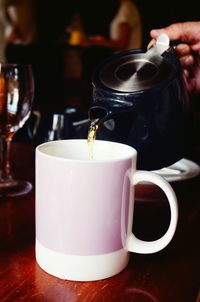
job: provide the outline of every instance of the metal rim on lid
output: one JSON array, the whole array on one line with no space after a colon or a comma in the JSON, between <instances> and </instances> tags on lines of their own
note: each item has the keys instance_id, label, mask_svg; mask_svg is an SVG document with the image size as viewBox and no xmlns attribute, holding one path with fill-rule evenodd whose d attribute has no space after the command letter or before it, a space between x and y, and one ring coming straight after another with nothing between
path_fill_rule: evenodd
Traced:
<instances>
[{"instance_id":1,"label":"metal rim on lid","mask_svg":"<svg viewBox=\"0 0 200 302\"><path fill-rule=\"evenodd\" d=\"M122 52L121 55L115 55L102 66L98 71L97 75L101 83L108 88L120 92L128 93L133 92L140 92L138 91L149 89L158 85L164 81L169 80L174 73L174 66L166 60L160 55L148 56L148 52L146 53L137 53L133 50L128 52Z\"/></svg>"}]
</instances>

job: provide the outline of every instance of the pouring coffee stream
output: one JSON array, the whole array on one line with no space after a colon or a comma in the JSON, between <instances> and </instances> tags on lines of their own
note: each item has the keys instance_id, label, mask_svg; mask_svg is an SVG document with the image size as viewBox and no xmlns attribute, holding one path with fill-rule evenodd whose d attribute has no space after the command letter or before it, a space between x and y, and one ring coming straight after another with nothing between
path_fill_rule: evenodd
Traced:
<instances>
[{"instance_id":1,"label":"pouring coffee stream","mask_svg":"<svg viewBox=\"0 0 200 302\"><path fill-rule=\"evenodd\" d=\"M119 52L114 54L99 65L94 72L92 80L93 90L93 103L88 112L89 119L93 125L98 124L98 135L101 140L102 132L106 131L106 139L126 143L134 147L138 152L138 169L151 170L160 169L173 164L182 158L185 153L185 125L187 118L187 110L188 96L184 81L181 74L181 68L179 60L174 51L173 47L170 47L168 35L162 34L158 38L155 44L145 53L137 49ZM104 127L105 121L114 120L115 130L111 130Z\"/></svg>"}]
</instances>

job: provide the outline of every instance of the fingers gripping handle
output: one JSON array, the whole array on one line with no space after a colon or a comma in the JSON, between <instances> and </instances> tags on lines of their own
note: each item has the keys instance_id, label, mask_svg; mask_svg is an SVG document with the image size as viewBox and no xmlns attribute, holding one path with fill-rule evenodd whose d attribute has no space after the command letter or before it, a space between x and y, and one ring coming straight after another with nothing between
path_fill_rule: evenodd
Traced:
<instances>
[{"instance_id":1,"label":"fingers gripping handle","mask_svg":"<svg viewBox=\"0 0 200 302\"><path fill-rule=\"evenodd\" d=\"M146 171L137 171L133 174L129 174L130 180L132 185L135 185L140 182L148 182L152 183L156 185L162 189L166 195L169 203L171 215L170 223L168 229L164 235L160 238L154 241L144 241L137 238L135 236L131 231L128 234L126 242L126 248L128 251L143 254L148 254L157 252L161 250L167 246L172 239L174 235L176 228L178 220L178 210L177 199L175 194L170 184L162 177L154 173ZM128 229L131 230L133 226L129 226ZM128 222L132 224L132 220Z\"/></svg>"}]
</instances>

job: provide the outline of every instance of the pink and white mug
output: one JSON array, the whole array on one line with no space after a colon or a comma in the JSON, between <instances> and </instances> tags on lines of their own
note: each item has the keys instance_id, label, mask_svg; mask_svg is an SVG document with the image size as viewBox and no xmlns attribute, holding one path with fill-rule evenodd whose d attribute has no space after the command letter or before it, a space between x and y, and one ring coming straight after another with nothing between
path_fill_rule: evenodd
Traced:
<instances>
[{"instance_id":1,"label":"pink and white mug","mask_svg":"<svg viewBox=\"0 0 200 302\"><path fill-rule=\"evenodd\" d=\"M176 228L178 217L178 209L176 196L170 184L160 176L148 171L136 171L137 153L135 149L127 145L114 142L95 140L93 151L93 160L89 159L87 140L60 140L49 142L39 145L36 149L36 259L41 268L50 274L63 279L82 281L92 281L110 277L122 271L128 264L130 252L145 254L159 251L166 247L173 238ZM134 202L134 186L140 182L150 182L160 187L166 194L169 204L171 215L168 229L162 237L154 241L149 242L143 241L135 237L132 231Z\"/></svg>"}]
</instances>

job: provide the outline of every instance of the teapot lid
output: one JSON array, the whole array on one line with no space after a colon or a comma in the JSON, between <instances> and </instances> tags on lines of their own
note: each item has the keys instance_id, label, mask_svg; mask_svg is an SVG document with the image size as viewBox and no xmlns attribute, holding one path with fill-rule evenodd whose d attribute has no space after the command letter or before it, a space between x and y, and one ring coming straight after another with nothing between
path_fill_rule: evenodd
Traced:
<instances>
[{"instance_id":1,"label":"teapot lid","mask_svg":"<svg viewBox=\"0 0 200 302\"><path fill-rule=\"evenodd\" d=\"M143 90L149 89L171 78L174 74L175 70L175 66L170 61L166 59L163 55L169 48L169 40L167 36L162 34L162 35L158 37L157 42L145 53L135 49L121 52L115 54L110 58L103 62L103 63L96 71L95 75L102 84L108 88L116 91L125 93L136 92Z\"/></svg>"}]
</instances>

